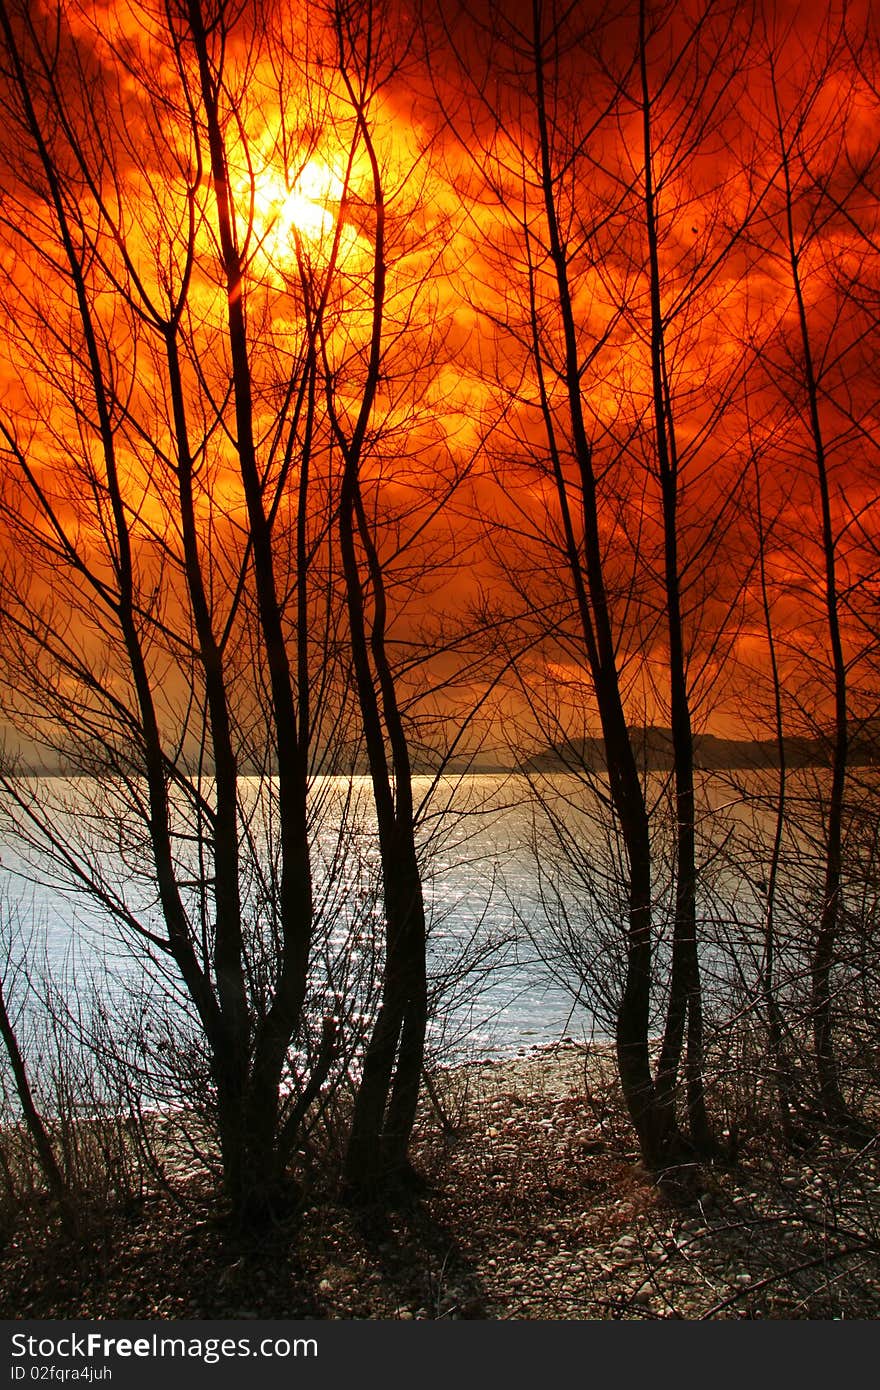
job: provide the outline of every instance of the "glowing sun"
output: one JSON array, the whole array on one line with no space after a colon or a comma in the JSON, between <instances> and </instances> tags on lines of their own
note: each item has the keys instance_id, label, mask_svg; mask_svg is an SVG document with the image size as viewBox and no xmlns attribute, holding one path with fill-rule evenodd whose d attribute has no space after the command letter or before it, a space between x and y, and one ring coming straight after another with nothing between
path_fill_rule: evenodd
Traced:
<instances>
[{"instance_id":1,"label":"glowing sun","mask_svg":"<svg viewBox=\"0 0 880 1390\"><path fill-rule=\"evenodd\" d=\"M256 176L253 189L256 229L265 254L273 262L282 263L294 256L297 237L319 242L332 231L334 224L333 204L339 206L344 192L343 181L331 167L319 160L313 159L306 162L292 182L276 169L268 167Z\"/></svg>"}]
</instances>

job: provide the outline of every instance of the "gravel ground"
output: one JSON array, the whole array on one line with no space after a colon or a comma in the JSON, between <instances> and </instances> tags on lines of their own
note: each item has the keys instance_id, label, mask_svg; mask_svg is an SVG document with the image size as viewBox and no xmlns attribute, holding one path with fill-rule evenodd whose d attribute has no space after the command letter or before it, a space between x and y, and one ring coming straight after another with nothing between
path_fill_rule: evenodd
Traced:
<instances>
[{"instance_id":1,"label":"gravel ground","mask_svg":"<svg viewBox=\"0 0 880 1390\"><path fill-rule=\"evenodd\" d=\"M438 1074L420 1121L416 1163L427 1180L424 1192L385 1210L347 1206L316 1183L290 1218L248 1242L229 1234L216 1216L204 1178L179 1172L170 1193L148 1194L125 1212L92 1213L86 1238L70 1239L35 1215L6 1232L0 1256L0 1315L7 1317L218 1317L568 1319L640 1318L875 1318L880 1312L880 1152L873 1143L855 1152L823 1142L797 1159L767 1151L741 1154L738 1164L685 1172L672 1198L637 1163L606 1053L568 1043L502 1062L475 1064Z\"/></svg>"}]
</instances>

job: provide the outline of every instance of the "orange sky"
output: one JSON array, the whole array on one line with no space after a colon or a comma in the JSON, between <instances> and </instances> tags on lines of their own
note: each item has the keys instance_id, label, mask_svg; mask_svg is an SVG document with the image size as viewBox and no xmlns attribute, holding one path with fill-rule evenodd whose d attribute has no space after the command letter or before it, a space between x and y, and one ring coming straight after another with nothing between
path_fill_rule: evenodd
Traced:
<instances>
[{"instance_id":1,"label":"orange sky","mask_svg":"<svg viewBox=\"0 0 880 1390\"><path fill-rule=\"evenodd\" d=\"M679 454L678 554L696 723L717 730L768 733L767 648L757 556L756 475L761 479L768 593L793 723L826 717L827 662L814 449L790 256L781 150L788 156L793 230L819 387L854 710L872 713L877 685L878 268L877 43L868 12L763 5L748 29L744 7L651 6L648 51L667 380ZM572 728L595 727L549 465L547 418L553 422L574 515L580 509L561 372L564 341L542 189L530 4L461 7L446 0L423 32L403 9L375 4L369 122L387 204L387 290L381 379L369 426L364 496L388 575L400 659L420 658L412 685L459 673L433 704L455 716L499 681L495 705L524 708L505 660L522 646L519 676L541 704L559 698ZM81 261L105 380L153 670L169 722L184 721L192 625L181 577L175 427L161 319L176 312L197 514L214 615L245 673L250 640L236 579L246 566L247 528L236 459L224 301L204 131L186 112L195 63L184 41L176 54L161 11L137 3L65 4L44 3L13 22ZM368 151L318 9L249 6L228 37L220 94L241 245L260 465L275 521L282 583L299 515L305 416L292 417L308 350L307 297L324 312L322 380L312 407L306 528L315 558L309 605L318 642L339 580L329 539L338 475L325 400L329 377L336 410L352 429L362 400L373 302L376 206ZM651 339L636 6L606 22L598 5L578 4L555 29L555 6L541 6L554 195L574 302L582 399L595 453L606 570L631 719L667 722L659 486L651 397ZM11 453L4 472L5 604L39 610L114 691L126 683L108 629L71 554L112 586L114 553L87 347L46 180L6 58L1 153L4 226L0 410ZM348 78L357 86L366 73L363 29L350 36ZM70 545L61 555L48 505Z\"/></svg>"}]
</instances>

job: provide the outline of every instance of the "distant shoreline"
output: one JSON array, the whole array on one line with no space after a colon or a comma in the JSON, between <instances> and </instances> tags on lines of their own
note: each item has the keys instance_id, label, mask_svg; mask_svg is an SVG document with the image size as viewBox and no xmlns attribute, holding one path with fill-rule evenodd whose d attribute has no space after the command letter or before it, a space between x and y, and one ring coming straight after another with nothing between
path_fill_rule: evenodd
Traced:
<instances>
[{"instance_id":1,"label":"distant shoreline","mask_svg":"<svg viewBox=\"0 0 880 1390\"><path fill-rule=\"evenodd\" d=\"M597 735L563 741L538 750L514 763L458 756L442 767L416 763L412 774L417 777L508 776L584 772L603 773L608 768L603 739ZM779 747L776 738L744 739L704 733L694 735L695 768L699 771L756 771L777 770L780 764ZM638 765L645 771L670 771L674 766L671 729L653 725L629 729ZM788 735L783 741L786 769L826 768L832 765L833 740L831 734L806 736ZM9 776L44 778L87 778L96 775L78 766L57 761L45 763L36 760L33 750L20 749L10 754ZM852 725L847 762L850 768L880 766L880 720L872 719ZM209 761L198 763L181 758L178 764L187 775L213 776L213 768ZM369 768L356 761L352 765L318 776L369 777ZM238 770L243 778L262 776L267 769L244 765Z\"/></svg>"}]
</instances>

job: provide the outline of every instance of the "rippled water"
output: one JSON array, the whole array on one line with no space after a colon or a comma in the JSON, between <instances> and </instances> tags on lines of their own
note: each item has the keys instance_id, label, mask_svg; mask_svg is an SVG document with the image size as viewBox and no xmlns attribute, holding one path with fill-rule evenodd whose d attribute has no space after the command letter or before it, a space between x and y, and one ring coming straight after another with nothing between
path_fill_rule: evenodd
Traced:
<instances>
[{"instance_id":1,"label":"rippled water","mask_svg":"<svg viewBox=\"0 0 880 1390\"><path fill-rule=\"evenodd\" d=\"M521 778L483 775L433 785L425 778L416 779L417 800L425 800L421 831L432 979L448 983L430 1040L438 1056L498 1055L561 1038L607 1035L619 981L614 978L621 933L608 916L623 920L614 838L583 809L600 805L573 776L546 777L543 808ZM114 1007L143 989L144 961L99 898L127 907L140 923L163 934L143 835L125 809L138 788L56 778L26 784L36 812L48 811L48 831L56 838L55 860L67 855L92 864L92 884L74 892L44 853L27 852L6 827L0 845L8 949L7 990L47 978L73 1008L94 987ZM750 792L714 775L703 780L699 831L708 868L700 883L706 890L704 942L710 988L713 969L745 968L740 946L731 954L724 935L734 924L738 943L759 918L760 884L773 819L760 798L772 792L773 775L752 776ZM317 780L314 791L314 876L324 960L347 961L382 930L381 906L376 896L376 844L367 778ZM265 922L271 889L258 880L278 849L272 799L255 779L245 789L243 821L252 846L254 870L244 884L246 916ZM577 976L571 965L571 943L588 943L588 973L607 980L606 999L594 996L595 1016L574 997ZM181 857L189 851L195 880L198 838L180 811ZM660 924L670 885L663 883L663 841L659 840L655 886ZM664 777L652 774L648 793L657 800L668 791ZM178 987L171 973L150 988L171 997ZM803 844L793 844L792 864L799 865ZM795 907L804 895L795 887L787 895ZM537 941L556 970L538 960ZM803 797L816 800L804 773ZM739 844L726 861L718 850ZM714 945L707 934L714 922L719 930ZM547 817L548 800L557 818Z\"/></svg>"},{"instance_id":2,"label":"rippled water","mask_svg":"<svg viewBox=\"0 0 880 1390\"><path fill-rule=\"evenodd\" d=\"M447 1001L440 1009L445 1023L432 1025L432 1044L445 1055L497 1055L593 1031L592 1018L542 966L529 939L542 911L522 782L509 777L467 777L433 789L422 830L432 975L436 981L471 959L472 968L457 984L453 979ZM34 999L47 978L75 1006L96 988L112 1005L143 988L144 965L93 889L72 889L46 854L24 849L7 833L0 842L0 857L13 980L31 976ZM128 842L121 852L111 832L120 810L107 788L88 780L38 779L28 785L39 806L53 805L50 821L62 849L86 846L102 891L130 905L141 921L161 932L150 874L134 858ZM376 862L366 779L355 779L354 798L347 798L354 842L340 858L336 837L339 814L334 803L346 796L346 784L327 781L317 791L325 799L324 827L316 837L316 888L326 916L336 914L329 941L342 943L351 912L363 910L364 884ZM250 829L270 854L273 843L271 813L261 807L254 782ZM432 783L416 778L417 799L427 797ZM382 918L375 903L371 915Z\"/></svg>"}]
</instances>

